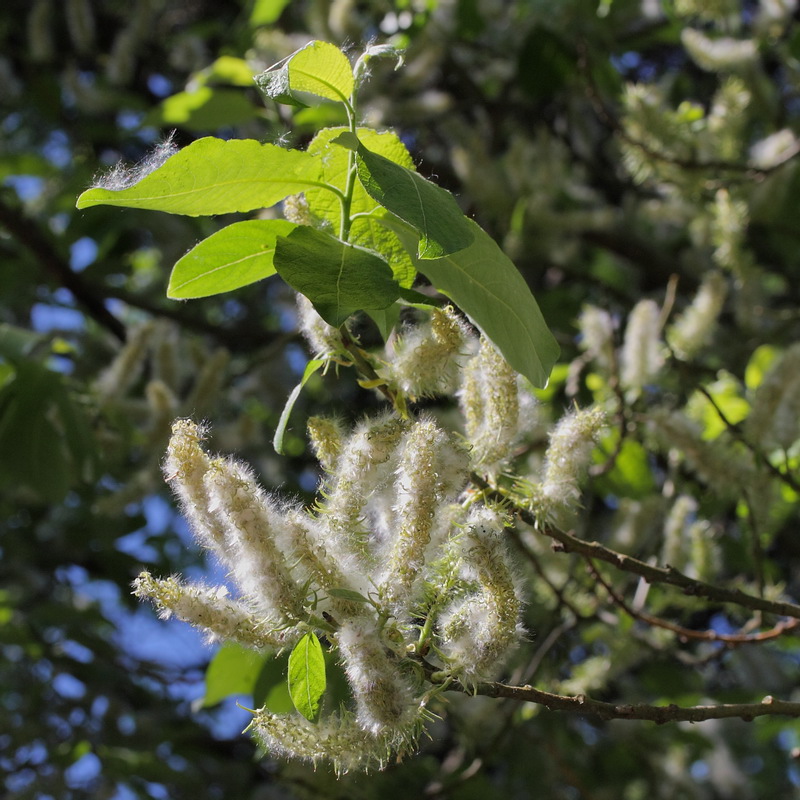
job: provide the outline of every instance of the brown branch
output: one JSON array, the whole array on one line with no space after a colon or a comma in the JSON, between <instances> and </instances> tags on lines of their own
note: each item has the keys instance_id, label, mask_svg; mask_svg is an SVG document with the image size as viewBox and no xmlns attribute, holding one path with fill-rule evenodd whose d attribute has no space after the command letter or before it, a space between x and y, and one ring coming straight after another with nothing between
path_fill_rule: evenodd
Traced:
<instances>
[{"instance_id":1,"label":"brown branch","mask_svg":"<svg viewBox=\"0 0 800 800\"><path fill-rule=\"evenodd\" d=\"M800 619L800 605L783 601L773 601L751 595L737 589L730 589L690 578L673 567L657 567L630 556L620 553L595 542L587 541L551 525L540 525L533 514L520 506L507 492L494 489L479 476L473 473L470 480L483 491L485 496L507 506L511 505L516 514L539 533L557 542L553 549L574 553L611 564L621 570L639 575L650 583L662 583L678 587L688 596L700 596L719 603L729 603L753 610Z\"/></svg>"},{"instance_id":2,"label":"brown branch","mask_svg":"<svg viewBox=\"0 0 800 800\"><path fill-rule=\"evenodd\" d=\"M714 719L737 718L747 721L763 716L787 716L800 718L800 702L784 701L766 695L760 703L745 703L693 706L634 704L614 703L595 700L584 695L569 696L556 694L537 689L529 685L510 685L499 682L484 682L471 686L465 686L423 659L416 658L428 681L447 690L496 698L507 698L522 702L532 702L554 711L596 716L603 720L621 719L650 721L660 724L675 722L700 722Z\"/></svg>"},{"instance_id":3,"label":"brown branch","mask_svg":"<svg viewBox=\"0 0 800 800\"><path fill-rule=\"evenodd\" d=\"M0 199L0 222L14 239L32 254L43 269L50 273L57 282L71 293L75 299L98 324L105 328L121 341L125 341L126 333L124 324L112 314L104 304L102 299L80 276L72 270L68 262L59 251L51 237L41 226L28 219L18 208Z\"/></svg>"},{"instance_id":4,"label":"brown branch","mask_svg":"<svg viewBox=\"0 0 800 800\"><path fill-rule=\"evenodd\" d=\"M674 632L681 640L694 640L720 642L732 646L754 643L759 643L777 638L800 627L800 619L795 619L781 621L769 630L753 634L725 634L710 630L701 631L689 629L642 611L637 611L629 606L626 602L603 577L591 560L587 558L586 562L593 577L601 584L617 606L632 618L652 626L662 628Z\"/></svg>"},{"instance_id":5,"label":"brown branch","mask_svg":"<svg viewBox=\"0 0 800 800\"><path fill-rule=\"evenodd\" d=\"M165 306L138 296L121 288L103 289L103 297L118 300L132 307L145 311L154 316L172 320L184 329L213 337L218 342L234 352L249 352L263 348L279 350L288 342L298 338L298 333L275 334L255 325L224 327L212 324L199 314L187 313L183 310L186 306L170 300L171 305Z\"/></svg>"},{"instance_id":6,"label":"brown branch","mask_svg":"<svg viewBox=\"0 0 800 800\"><path fill-rule=\"evenodd\" d=\"M594 700L583 695L565 696L542 691L528 685L512 686L497 682L477 684L474 694L498 698L509 698L524 702L533 702L554 711L594 715L604 720L616 719L647 720L661 724L680 721L699 722L713 719L738 718L748 721L761 716L783 716L800 717L800 702L777 700L768 695L759 703L749 703L683 707L678 705L656 706L644 704L618 704ZM471 694L470 689L452 683L449 688Z\"/></svg>"}]
</instances>

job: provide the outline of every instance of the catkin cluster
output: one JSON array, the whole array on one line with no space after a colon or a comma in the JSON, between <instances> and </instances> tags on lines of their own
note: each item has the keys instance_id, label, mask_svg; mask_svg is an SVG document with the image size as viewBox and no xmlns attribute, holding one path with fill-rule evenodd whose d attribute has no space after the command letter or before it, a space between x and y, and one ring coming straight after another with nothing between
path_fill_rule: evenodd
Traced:
<instances>
[{"instance_id":1,"label":"catkin cluster","mask_svg":"<svg viewBox=\"0 0 800 800\"><path fill-rule=\"evenodd\" d=\"M489 677L519 637L521 603L502 537L505 519L501 513L462 499L469 461L466 449L427 415L408 421L386 413L364 421L348 434L336 421L316 418L309 425L310 438L326 475L317 505L311 511L269 496L258 484L251 470L234 459L211 457L203 446L204 430L188 419L175 422L164 469L198 541L225 565L238 592L233 597L223 588L186 583L174 577L159 579L144 571L135 582L135 593L154 602L164 617L175 615L218 639L231 640L256 649L290 647L309 629L337 650L351 689L353 709L333 709L316 724L296 714L280 715L261 708L250 727L271 753L314 761L330 760L338 770L383 766L391 754L411 748L425 719L426 690L419 666L420 653L425 653L429 664L469 684Z\"/></svg>"}]
</instances>

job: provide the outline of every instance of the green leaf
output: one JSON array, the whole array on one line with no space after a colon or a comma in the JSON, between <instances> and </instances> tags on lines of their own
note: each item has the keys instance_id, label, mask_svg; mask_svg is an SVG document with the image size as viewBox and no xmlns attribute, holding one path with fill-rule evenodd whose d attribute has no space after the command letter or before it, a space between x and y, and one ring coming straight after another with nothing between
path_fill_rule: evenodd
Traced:
<instances>
[{"instance_id":1,"label":"green leaf","mask_svg":"<svg viewBox=\"0 0 800 800\"><path fill-rule=\"evenodd\" d=\"M215 89L208 86L202 86L190 92L181 92L165 99L150 119L152 124L175 125L196 132L208 131L242 124L256 118L258 114L252 103L242 92L231 89Z\"/></svg>"},{"instance_id":2,"label":"green leaf","mask_svg":"<svg viewBox=\"0 0 800 800\"><path fill-rule=\"evenodd\" d=\"M296 96L296 92L306 92L321 98L344 103L348 105L355 86L353 72L349 61L339 48L327 42L314 41L292 55L279 68L266 71L255 78L256 84L268 98L284 103L304 105Z\"/></svg>"},{"instance_id":3,"label":"green leaf","mask_svg":"<svg viewBox=\"0 0 800 800\"><path fill-rule=\"evenodd\" d=\"M236 289L275 274L273 259L277 237L289 234L296 226L292 223L282 220L250 220L231 224L200 242L176 263L170 277L167 296L176 299L207 297Z\"/></svg>"},{"instance_id":4,"label":"green leaf","mask_svg":"<svg viewBox=\"0 0 800 800\"><path fill-rule=\"evenodd\" d=\"M325 364L325 360L310 360L307 364L300 382L294 387L287 400L277 425L273 441L273 447L278 454L283 454L283 441L287 424L294 405L302 389L311 376L317 372Z\"/></svg>"},{"instance_id":5,"label":"green leaf","mask_svg":"<svg viewBox=\"0 0 800 800\"><path fill-rule=\"evenodd\" d=\"M643 499L651 495L656 490L648 454L644 447L634 439L626 438L618 450L620 432L615 429L604 435L598 447L592 453L594 463L600 464L605 463L610 456L616 452L613 466L605 475L599 476L595 479L601 493L636 499Z\"/></svg>"},{"instance_id":6,"label":"green leaf","mask_svg":"<svg viewBox=\"0 0 800 800\"><path fill-rule=\"evenodd\" d=\"M249 19L249 24L252 26L270 25L277 21L283 11L291 0L255 0Z\"/></svg>"},{"instance_id":7,"label":"green leaf","mask_svg":"<svg viewBox=\"0 0 800 800\"><path fill-rule=\"evenodd\" d=\"M287 283L310 300L320 315L331 325L338 327L355 311L387 308L398 298L400 290L387 263L372 252L349 244L309 227L299 227L287 236L278 238L274 259L275 269Z\"/></svg>"},{"instance_id":8,"label":"green leaf","mask_svg":"<svg viewBox=\"0 0 800 800\"><path fill-rule=\"evenodd\" d=\"M742 396L743 388L738 379L725 370L718 370L717 380L705 386L706 391L713 400L713 404L704 393L697 391L692 394L687 404L687 412L689 417L701 423L703 427L702 438L707 441L715 439L729 428L720 416L719 409L729 423L736 425L743 421L751 411L750 403Z\"/></svg>"},{"instance_id":9,"label":"green leaf","mask_svg":"<svg viewBox=\"0 0 800 800\"><path fill-rule=\"evenodd\" d=\"M370 603L371 601L358 592L356 591L344 588L332 588L327 590L329 596L354 602L365 603Z\"/></svg>"},{"instance_id":10,"label":"green leaf","mask_svg":"<svg viewBox=\"0 0 800 800\"><path fill-rule=\"evenodd\" d=\"M102 204L163 211L171 213L195 216L242 212L271 206L290 195L320 184L321 163L309 154L251 140L221 140L211 136L198 140L171 156L160 166L125 188L91 188L79 196L76 206L80 209Z\"/></svg>"},{"instance_id":11,"label":"green leaf","mask_svg":"<svg viewBox=\"0 0 800 800\"><path fill-rule=\"evenodd\" d=\"M351 218L355 217L350 228L349 241L378 253L388 262L398 283L406 289L412 285L416 276L416 271L409 255L394 232L380 223L380 219L389 213L368 194L360 183L356 182L353 191L350 209ZM346 188L350 155L346 149L332 144L332 140L348 130L342 127L322 129L310 143L307 152L320 158L323 163L322 179L324 183L336 187L344 194ZM413 169L413 161L405 146L394 132L379 132L361 127L358 132L360 138L371 150L402 166ZM341 203L332 192L320 189L310 189L304 193L312 214L331 223L336 231L340 223Z\"/></svg>"},{"instance_id":12,"label":"green leaf","mask_svg":"<svg viewBox=\"0 0 800 800\"><path fill-rule=\"evenodd\" d=\"M418 257L425 260L440 258L467 248L473 242L473 230L468 219L464 216L452 194L425 179L416 172L367 149L362 143L358 145L358 176L365 189L379 204L416 229L419 233Z\"/></svg>"},{"instance_id":13,"label":"green leaf","mask_svg":"<svg viewBox=\"0 0 800 800\"><path fill-rule=\"evenodd\" d=\"M525 281L515 266L494 241L476 223L469 221L474 237L473 244L464 250L438 259L416 259L416 268L429 278L435 287L454 301L495 345L512 367L537 387L544 387L560 352L558 345L547 327L537 303ZM394 226L409 250L415 249L414 234L387 217L386 223Z\"/></svg>"},{"instance_id":14,"label":"green leaf","mask_svg":"<svg viewBox=\"0 0 800 800\"><path fill-rule=\"evenodd\" d=\"M344 194L347 183L350 153L343 147L333 144L333 139L338 139L349 130L343 126L322 129L314 136L307 149L308 153L319 158L323 165L321 175L323 183L336 187ZM374 152L408 169L413 169L413 162L408 151L396 134L392 132L380 132L367 128L358 128L359 139ZM338 227L340 221L341 205L336 196L329 192L313 188L306 191L305 195L312 213ZM360 184L356 183L353 192L350 209L351 216L373 213L381 205L368 194Z\"/></svg>"},{"instance_id":15,"label":"green leaf","mask_svg":"<svg viewBox=\"0 0 800 800\"><path fill-rule=\"evenodd\" d=\"M225 55L219 57L208 67L203 70L196 76L205 83L221 83L243 87L251 87L253 80L252 70L249 64L245 59Z\"/></svg>"},{"instance_id":16,"label":"green leaf","mask_svg":"<svg viewBox=\"0 0 800 800\"><path fill-rule=\"evenodd\" d=\"M50 413L55 397L65 390L61 377L35 362L19 363L13 379L6 381L0 391L0 453L4 454L0 462L0 488L26 486L44 501L57 502L62 500L75 476L69 458L63 431L59 429Z\"/></svg>"},{"instance_id":17,"label":"green leaf","mask_svg":"<svg viewBox=\"0 0 800 800\"><path fill-rule=\"evenodd\" d=\"M226 643L219 649L207 668L205 679L206 690L201 705L206 708L216 704L228 696L238 694L253 695L257 680L267 660L271 660L271 657L234 643Z\"/></svg>"},{"instance_id":18,"label":"green leaf","mask_svg":"<svg viewBox=\"0 0 800 800\"><path fill-rule=\"evenodd\" d=\"M399 304L396 303L383 310L375 310L366 312L376 325L384 341L387 342L392 331L399 322L401 309Z\"/></svg>"},{"instance_id":19,"label":"green leaf","mask_svg":"<svg viewBox=\"0 0 800 800\"><path fill-rule=\"evenodd\" d=\"M0 323L0 357L6 358L17 361L29 357L36 347L45 340L43 335L6 323Z\"/></svg>"},{"instance_id":20,"label":"green leaf","mask_svg":"<svg viewBox=\"0 0 800 800\"><path fill-rule=\"evenodd\" d=\"M316 720L320 711L320 701L325 691L326 683L325 660L319 640L312 631L302 637L292 651L289 658L288 677L289 692L296 709L307 719L312 722Z\"/></svg>"},{"instance_id":21,"label":"green leaf","mask_svg":"<svg viewBox=\"0 0 800 800\"><path fill-rule=\"evenodd\" d=\"M764 377L767 373L780 354L780 350L772 345L760 345L753 353L745 369L744 378L747 389L752 392L756 390L762 382Z\"/></svg>"},{"instance_id":22,"label":"green leaf","mask_svg":"<svg viewBox=\"0 0 800 800\"><path fill-rule=\"evenodd\" d=\"M349 241L378 253L388 262L398 283L405 288L412 286L417 273L412 260L395 233L380 222L389 213L357 182L353 190L350 213L353 220L350 230ZM318 133L309 146L308 152L319 156L324 163L323 178L325 183L334 186L344 192L346 187L349 162L348 152L343 148L331 144L333 139L340 136L345 129L340 127L326 129ZM370 129L359 129L359 135L371 150L402 166L414 169L411 156L396 134L389 132L380 133ZM317 189L307 190L305 195L312 213L338 227L341 213L340 203L332 193Z\"/></svg>"}]
</instances>

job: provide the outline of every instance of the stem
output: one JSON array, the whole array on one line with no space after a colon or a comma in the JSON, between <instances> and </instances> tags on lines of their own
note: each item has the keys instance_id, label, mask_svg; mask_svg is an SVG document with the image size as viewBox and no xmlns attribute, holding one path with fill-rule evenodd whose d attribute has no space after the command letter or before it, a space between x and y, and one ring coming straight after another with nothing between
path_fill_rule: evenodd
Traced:
<instances>
[{"instance_id":1,"label":"stem","mask_svg":"<svg viewBox=\"0 0 800 800\"><path fill-rule=\"evenodd\" d=\"M377 373L363 352L353 340L345 325L339 328L342 343L358 372L371 384L381 392L403 418L407 418L407 412L403 396L395 393Z\"/></svg>"},{"instance_id":2,"label":"stem","mask_svg":"<svg viewBox=\"0 0 800 800\"><path fill-rule=\"evenodd\" d=\"M340 239L348 242L352 221L350 214L356 180L356 153L348 149L347 179L343 196L341 202L341 210ZM356 96L358 81L358 75L356 75L355 87L349 103L344 105L347 111L349 128L352 135L357 135ZM361 62L361 58L355 67L357 73Z\"/></svg>"}]
</instances>

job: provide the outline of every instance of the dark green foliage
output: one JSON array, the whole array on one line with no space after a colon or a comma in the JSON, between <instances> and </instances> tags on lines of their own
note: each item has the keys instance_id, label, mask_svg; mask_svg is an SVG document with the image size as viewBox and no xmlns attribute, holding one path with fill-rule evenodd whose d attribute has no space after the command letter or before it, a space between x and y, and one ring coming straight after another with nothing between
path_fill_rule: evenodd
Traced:
<instances>
[{"instance_id":1,"label":"dark green foliage","mask_svg":"<svg viewBox=\"0 0 800 800\"><path fill-rule=\"evenodd\" d=\"M269 455L282 407L304 370L289 322L294 298L276 278L206 302L176 303L164 297L170 271L199 241L241 222L241 217L179 217L147 211L73 207L100 167L139 162L174 127L181 148L209 135L306 148L318 128L343 122L331 104L297 110L264 103L222 56L253 72L262 71L314 38L360 46L382 29L407 47L404 69L376 60L360 104L366 118L399 133L421 175L446 189L521 271L563 353L544 398L551 415L619 391L581 351L575 322L586 302L612 313L616 346L637 300L674 298L669 322L687 307L712 264L724 271L730 291L713 338L690 361L673 360L626 407L629 413L600 445L574 530L583 538L661 564L664 514L678 493L694 496L720 560L708 580L759 595L798 599L797 449L741 443L747 409L731 435L733 455L753 455L766 482L719 491L644 424L653 406L692 407L709 438L727 427L697 391L705 387L726 415L749 405L775 359L799 340L800 270L795 219L800 184L789 141L785 163L757 164L750 149L770 134L798 127L792 72L800 38L795 21L772 20L734 2L725 36L758 38L758 58L745 68L705 72L688 57L680 37L686 27L720 39L720 27L700 16L677 14L674 3L606 2L415 3L269 2L122 3L114 2L6 4L0 14L0 265L0 688L0 752L5 794L15 799L112 797L121 786L138 798L390 797L715 798L790 797L800 781L792 750L800 746L800 725L781 717L685 725L595 720L508 701L448 695L431 709L442 717L420 755L377 774L335 780L327 770L257 759L251 741L212 724L218 710L193 710L191 699L203 696L204 650L189 664L137 650L125 634L134 620L153 619L128 594L142 563L161 575L200 567L202 559L179 540L180 523L158 473L171 417L183 414L214 420L213 451L235 451L275 483L309 499L317 477L304 444L303 419L322 408L354 421L377 402L351 380L313 379L299 397L286 433L286 459ZM740 647L683 638L628 616L580 559L537 539L519 566L530 597L525 619L532 638L503 672L502 679L619 703L695 704L792 699L797 677L798 641L790 635ZM692 631L768 630L781 620L655 584L603 564L600 575L633 607ZM158 322L122 392L106 392L98 379L127 339L151 319ZM708 123L719 87L732 77L743 82L752 101L734 117ZM645 85L656 110L650 124L636 126L624 93L628 82ZM285 674L269 674L265 664L249 691L278 711ZM387 244L380 224L353 231L360 246L397 248L401 230ZM725 240L725 195L746 212ZM446 289L433 259L405 266ZM361 319L356 329L366 347L380 339L371 322ZM205 371L220 349L228 350L228 367ZM540 458L545 442L537 431L525 456ZM171 627L160 654L183 645Z\"/></svg>"}]
</instances>

